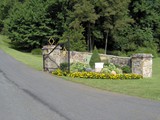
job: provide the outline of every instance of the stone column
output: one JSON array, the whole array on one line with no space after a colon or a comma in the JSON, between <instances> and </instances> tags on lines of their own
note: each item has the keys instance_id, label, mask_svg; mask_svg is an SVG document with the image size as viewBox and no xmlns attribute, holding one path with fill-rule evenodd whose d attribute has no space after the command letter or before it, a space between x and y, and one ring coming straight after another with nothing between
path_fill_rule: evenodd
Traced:
<instances>
[{"instance_id":1,"label":"stone column","mask_svg":"<svg viewBox=\"0 0 160 120\"><path fill-rule=\"evenodd\" d=\"M47 45L49 46L45 46L42 48L43 52L43 68L45 71L49 71L50 72L58 68L59 68L59 67L61 60L61 50L60 52L61 47L59 46L58 45L55 49L55 46L51 45Z\"/></svg>"},{"instance_id":2,"label":"stone column","mask_svg":"<svg viewBox=\"0 0 160 120\"><path fill-rule=\"evenodd\" d=\"M136 74L140 74L141 75L145 78L152 77L152 56L153 58L152 54L136 54L132 56L132 73Z\"/></svg>"}]
</instances>

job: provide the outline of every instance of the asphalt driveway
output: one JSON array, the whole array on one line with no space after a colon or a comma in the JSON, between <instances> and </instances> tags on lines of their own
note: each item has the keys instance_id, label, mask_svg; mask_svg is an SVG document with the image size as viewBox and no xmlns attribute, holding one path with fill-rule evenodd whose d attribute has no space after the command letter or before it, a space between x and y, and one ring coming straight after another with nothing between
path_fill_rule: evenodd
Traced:
<instances>
[{"instance_id":1,"label":"asphalt driveway","mask_svg":"<svg viewBox=\"0 0 160 120\"><path fill-rule=\"evenodd\" d=\"M149 100L119 94L100 90L81 85L63 80L59 78L53 77L52 75L39 71L34 70L21 63L17 61L0 50L0 120L160 120L160 102L157 102Z\"/></svg>"}]
</instances>

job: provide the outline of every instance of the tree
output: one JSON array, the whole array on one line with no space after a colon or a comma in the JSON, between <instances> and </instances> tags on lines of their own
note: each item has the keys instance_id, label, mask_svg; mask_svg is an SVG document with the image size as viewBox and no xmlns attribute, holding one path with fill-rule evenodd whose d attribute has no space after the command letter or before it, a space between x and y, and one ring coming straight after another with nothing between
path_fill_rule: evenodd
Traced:
<instances>
[{"instance_id":1,"label":"tree","mask_svg":"<svg viewBox=\"0 0 160 120\"><path fill-rule=\"evenodd\" d=\"M93 53L90 60L89 65L90 63L91 68L95 68L95 63L97 62L101 62L101 60L96 47L95 47L93 51Z\"/></svg>"},{"instance_id":2,"label":"tree","mask_svg":"<svg viewBox=\"0 0 160 120\"><path fill-rule=\"evenodd\" d=\"M95 22L98 18L99 17L95 12L94 5L90 2L92 1L84 0L78 0L73 7L73 11L72 11L68 14L70 14L70 17L71 21L78 20L83 27L84 27L85 31L85 36L87 40L86 40L88 48L88 51L92 51L92 47L93 47L92 45L93 41L91 39L91 27ZM73 21L72 24L74 23Z\"/></svg>"},{"instance_id":3,"label":"tree","mask_svg":"<svg viewBox=\"0 0 160 120\"><path fill-rule=\"evenodd\" d=\"M147 0L132 0L129 8L131 12L130 13L133 18L135 21L134 25L132 26L134 27L138 26L139 30L140 28L143 32L142 36L144 37L143 39L147 38L148 32L149 29L150 31L150 35L152 35L152 40L151 38L148 44L147 41L143 41L145 42L145 45L147 42L147 47L152 47L152 49L155 49L157 45L155 43L159 44L160 38L160 31L159 33L160 25L160 8L159 10L160 5L160 1L158 0L151 0L153 1ZM144 46L144 44L142 43L138 45L140 46ZM148 30L146 31L143 30ZM152 46L154 45L155 47ZM137 34L139 34L138 32ZM147 33L144 33L145 32Z\"/></svg>"},{"instance_id":4,"label":"tree","mask_svg":"<svg viewBox=\"0 0 160 120\"><path fill-rule=\"evenodd\" d=\"M50 37L53 33L53 31L50 26L51 26L52 22L50 18L46 18L47 13L46 11L47 3L42 0L33 0L31 1L27 1L23 3L20 3L20 2L15 5L11 11L8 18L5 22L5 28L8 32L8 36L10 37L12 41L12 45L18 49L26 50L29 51L35 48L41 47L42 45L48 41L49 35Z\"/></svg>"},{"instance_id":5,"label":"tree","mask_svg":"<svg viewBox=\"0 0 160 120\"><path fill-rule=\"evenodd\" d=\"M71 49L70 47L71 50L80 51L86 51L86 46L85 39L82 33L84 32L84 28L81 26L79 21L77 20L79 19L75 19L73 22L72 21L68 27L67 26L65 30L66 30L63 34L62 38L61 36L61 41L64 41L62 42L66 41L67 38L70 39L70 45Z\"/></svg>"},{"instance_id":6,"label":"tree","mask_svg":"<svg viewBox=\"0 0 160 120\"><path fill-rule=\"evenodd\" d=\"M96 3L96 7L97 11L100 16L99 21L97 22L101 23L102 27L103 37L104 35L103 40L105 44L105 48L107 51L107 44L110 44L108 45L113 46L109 48L111 49L118 49L117 46L118 46L116 42L117 42L118 39L115 38L120 37L118 33L123 29L128 27L133 21L129 16L129 9L128 11L129 0L101 0L97 2Z\"/></svg>"},{"instance_id":7,"label":"tree","mask_svg":"<svg viewBox=\"0 0 160 120\"><path fill-rule=\"evenodd\" d=\"M11 9L13 8L14 4L16 4L17 0L1 0L0 5L0 32L1 32L4 26L4 21L8 16Z\"/></svg>"}]
</instances>

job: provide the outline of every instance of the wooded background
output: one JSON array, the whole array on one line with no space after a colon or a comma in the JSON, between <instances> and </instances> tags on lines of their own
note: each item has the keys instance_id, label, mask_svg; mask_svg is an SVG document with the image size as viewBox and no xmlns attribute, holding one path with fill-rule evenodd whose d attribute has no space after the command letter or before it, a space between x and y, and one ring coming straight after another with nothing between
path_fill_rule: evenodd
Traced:
<instances>
[{"instance_id":1,"label":"wooded background","mask_svg":"<svg viewBox=\"0 0 160 120\"><path fill-rule=\"evenodd\" d=\"M0 30L1 34L5 34L11 39L12 43L12 47L21 50L30 51L36 48L40 48L44 45L47 44L48 40L51 36L55 38L55 40L61 42L65 42L69 36L71 43L71 50L82 51L92 51L95 46L97 47L100 53L105 53L125 56L129 56L133 53L140 52L152 53L156 57L160 51L160 0L1 0L0 5Z\"/></svg>"}]
</instances>

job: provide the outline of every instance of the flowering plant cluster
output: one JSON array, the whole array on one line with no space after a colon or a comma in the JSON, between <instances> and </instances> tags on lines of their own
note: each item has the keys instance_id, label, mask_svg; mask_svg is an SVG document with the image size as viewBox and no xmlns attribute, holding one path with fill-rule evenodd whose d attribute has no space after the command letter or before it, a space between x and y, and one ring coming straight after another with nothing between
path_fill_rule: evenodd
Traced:
<instances>
[{"instance_id":1,"label":"flowering plant cluster","mask_svg":"<svg viewBox=\"0 0 160 120\"><path fill-rule=\"evenodd\" d=\"M60 69L58 69L52 72L53 75L62 76L67 76L67 72L64 72Z\"/></svg>"},{"instance_id":2,"label":"flowering plant cluster","mask_svg":"<svg viewBox=\"0 0 160 120\"><path fill-rule=\"evenodd\" d=\"M78 78L82 78L97 79L118 79L116 80L120 79L118 80L127 79L140 79L143 77L141 75L133 74L107 74L103 73L89 72L73 72L75 73L70 73L68 76L75 78L78 77Z\"/></svg>"},{"instance_id":3,"label":"flowering plant cluster","mask_svg":"<svg viewBox=\"0 0 160 120\"><path fill-rule=\"evenodd\" d=\"M68 74L67 72L64 72L59 69L55 70L57 71L52 72L52 74L60 76L68 76L74 78L81 78L96 79L115 79L119 80L126 79L139 79L143 78L142 75L132 74L111 74L105 73L89 72L72 72Z\"/></svg>"}]
</instances>

